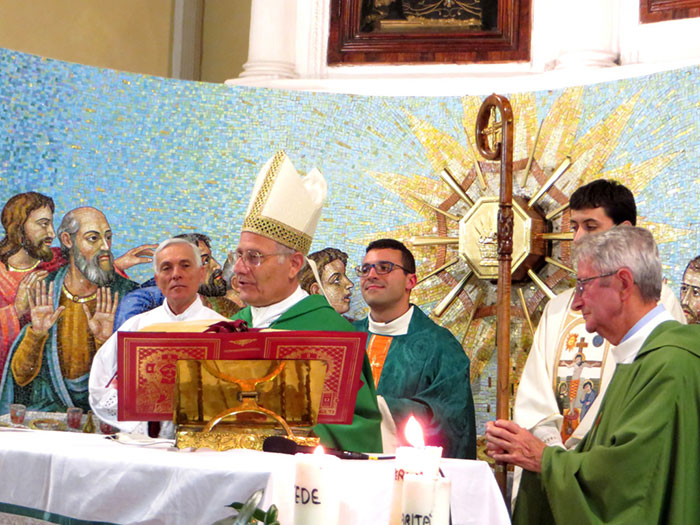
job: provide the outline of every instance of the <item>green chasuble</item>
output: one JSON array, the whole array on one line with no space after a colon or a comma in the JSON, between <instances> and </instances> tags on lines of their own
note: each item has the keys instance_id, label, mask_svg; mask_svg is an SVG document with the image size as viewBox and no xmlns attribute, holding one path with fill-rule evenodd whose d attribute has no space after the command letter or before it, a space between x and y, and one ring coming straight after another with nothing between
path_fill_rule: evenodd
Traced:
<instances>
[{"instance_id":1,"label":"green chasuble","mask_svg":"<svg viewBox=\"0 0 700 525\"><path fill-rule=\"evenodd\" d=\"M313 428L324 446L351 451L381 453L382 449L381 430L380 432L381 416L377 403L376 394L369 361L365 353L362 372L363 384L357 395L353 421L351 425L327 424L318 424ZM297 303L285 312L269 328L295 330L354 331L352 325L335 311L322 295L310 295ZM252 315L250 307L246 307L235 315L232 319L243 319L252 327Z\"/></svg>"},{"instance_id":2,"label":"green chasuble","mask_svg":"<svg viewBox=\"0 0 700 525\"><path fill-rule=\"evenodd\" d=\"M512 523L533 524L558 523L570 525L597 523L632 524L686 524L699 522L700 512L700 326L667 321L656 327L645 341L633 363L618 364L604 397L598 417L592 429L573 452L547 446L542 457L542 474L524 471Z\"/></svg>"},{"instance_id":3,"label":"green chasuble","mask_svg":"<svg viewBox=\"0 0 700 525\"><path fill-rule=\"evenodd\" d=\"M418 307L414 306L407 334L392 337L377 387L377 393L385 399L399 431L402 432L409 417L414 414L423 428L426 445L443 447L443 457L476 459L476 442L475 415L470 382L470 362L460 344L448 330L439 326L426 316ZM369 322L366 318L353 324L361 331L369 331Z\"/></svg>"}]
</instances>

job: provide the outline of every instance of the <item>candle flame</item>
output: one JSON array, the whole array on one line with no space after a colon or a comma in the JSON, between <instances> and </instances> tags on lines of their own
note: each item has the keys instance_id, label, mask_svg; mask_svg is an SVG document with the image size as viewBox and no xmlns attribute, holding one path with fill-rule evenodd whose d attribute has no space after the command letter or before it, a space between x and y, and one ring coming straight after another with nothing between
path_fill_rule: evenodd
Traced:
<instances>
[{"instance_id":1,"label":"candle flame","mask_svg":"<svg viewBox=\"0 0 700 525\"><path fill-rule=\"evenodd\" d=\"M405 438L410 445L414 447L424 447L425 445L423 433L422 428L420 424L414 416L411 416L407 422L405 428L404 432Z\"/></svg>"},{"instance_id":2,"label":"candle flame","mask_svg":"<svg viewBox=\"0 0 700 525\"><path fill-rule=\"evenodd\" d=\"M325 452L323 446L319 445L314 449L313 455L323 455Z\"/></svg>"}]
</instances>

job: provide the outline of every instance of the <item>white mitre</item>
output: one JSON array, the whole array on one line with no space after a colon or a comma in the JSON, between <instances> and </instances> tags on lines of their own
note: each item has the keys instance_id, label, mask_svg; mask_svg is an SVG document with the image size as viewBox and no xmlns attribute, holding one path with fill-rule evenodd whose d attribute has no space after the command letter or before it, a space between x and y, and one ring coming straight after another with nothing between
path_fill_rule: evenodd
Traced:
<instances>
[{"instance_id":1,"label":"white mitre","mask_svg":"<svg viewBox=\"0 0 700 525\"><path fill-rule=\"evenodd\" d=\"M299 251L306 255L308 254L327 194L327 184L322 174L315 168L302 178L296 170L284 151L279 151L263 166L257 176L243 225L242 231L255 233L274 240L286 246Z\"/></svg>"}]
</instances>

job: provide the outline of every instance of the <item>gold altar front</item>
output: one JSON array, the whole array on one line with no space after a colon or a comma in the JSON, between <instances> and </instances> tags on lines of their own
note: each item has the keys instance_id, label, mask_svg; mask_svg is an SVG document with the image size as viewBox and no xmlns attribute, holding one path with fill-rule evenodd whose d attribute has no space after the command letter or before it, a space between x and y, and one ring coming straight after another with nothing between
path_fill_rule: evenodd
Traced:
<instances>
[{"instance_id":1,"label":"gold altar front","mask_svg":"<svg viewBox=\"0 0 700 525\"><path fill-rule=\"evenodd\" d=\"M313 446L319 443L312 430L317 421L323 385L326 373L326 362L319 360L177 360L176 372L174 420L176 425L176 443L179 448L211 448L217 450L240 448L261 450L264 439L273 435L285 436L300 444Z\"/></svg>"}]
</instances>

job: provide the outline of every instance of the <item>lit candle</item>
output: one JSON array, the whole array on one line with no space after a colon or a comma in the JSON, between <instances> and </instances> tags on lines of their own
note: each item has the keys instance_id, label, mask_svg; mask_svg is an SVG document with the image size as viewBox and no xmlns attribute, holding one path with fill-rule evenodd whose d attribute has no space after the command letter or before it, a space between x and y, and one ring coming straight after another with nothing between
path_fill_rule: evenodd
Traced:
<instances>
[{"instance_id":1,"label":"lit candle","mask_svg":"<svg viewBox=\"0 0 700 525\"><path fill-rule=\"evenodd\" d=\"M334 481L340 460L336 457L324 454L323 448L319 445L313 454L303 454L299 453L295 454L296 464L294 525L315 525L320 524L337 525L339 521L340 496L338 488Z\"/></svg>"},{"instance_id":2,"label":"lit candle","mask_svg":"<svg viewBox=\"0 0 700 525\"><path fill-rule=\"evenodd\" d=\"M406 439L412 446L408 447L404 446L396 448L395 475L389 525L400 525L402 521L404 478L408 474L417 474L432 482L438 477L440 460L442 451L441 447L425 447L422 429L417 420L411 415L406 425L404 434Z\"/></svg>"}]
</instances>

